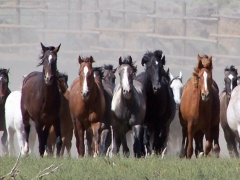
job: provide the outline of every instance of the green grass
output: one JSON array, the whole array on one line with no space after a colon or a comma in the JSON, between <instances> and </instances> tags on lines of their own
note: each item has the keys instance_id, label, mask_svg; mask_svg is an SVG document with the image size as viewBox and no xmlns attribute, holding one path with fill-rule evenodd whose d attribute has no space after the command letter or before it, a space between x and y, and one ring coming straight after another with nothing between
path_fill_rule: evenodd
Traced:
<instances>
[{"instance_id":1,"label":"green grass","mask_svg":"<svg viewBox=\"0 0 240 180\"><path fill-rule=\"evenodd\" d=\"M175 180L186 179L190 180L197 179L226 179L237 180L240 176L240 163L239 159L222 158L218 159L212 157L206 158L186 160L187 159L180 159L177 157L167 157L163 159L157 156L139 159L119 157L109 158L97 157L99 158L91 158L91 157L75 159L76 158L40 158L31 156L21 158L20 161L19 174L16 179L33 179L39 172L54 163L54 167L61 165L56 172L44 177L43 179L115 179L158 179ZM16 157L11 157L5 156L0 158L0 177L10 172L16 161Z\"/></svg>"}]
</instances>

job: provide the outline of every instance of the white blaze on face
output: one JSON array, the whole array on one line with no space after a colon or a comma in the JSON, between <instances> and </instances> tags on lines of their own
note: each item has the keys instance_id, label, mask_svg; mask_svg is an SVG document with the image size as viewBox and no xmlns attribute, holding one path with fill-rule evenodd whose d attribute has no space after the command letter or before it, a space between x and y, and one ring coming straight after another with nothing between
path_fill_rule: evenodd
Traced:
<instances>
[{"instance_id":1,"label":"white blaze on face","mask_svg":"<svg viewBox=\"0 0 240 180\"><path fill-rule=\"evenodd\" d=\"M52 57L52 55L49 55L48 59L49 63L51 63Z\"/></svg>"},{"instance_id":2,"label":"white blaze on face","mask_svg":"<svg viewBox=\"0 0 240 180\"><path fill-rule=\"evenodd\" d=\"M176 80L172 80L174 81L172 82L170 87L172 88L174 96L174 99L176 104L180 104L181 100L181 94L182 86L183 86L180 80L178 79L174 79Z\"/></svg>"},{"instance_id":3,"label":"white blaze on face","mask_svg":"<svg viewBox=\"0 0 240 180\"><path fill-rule=\"evenodd\" d=\"M129 86L128 75L127 67L124 67L123 71L123 75L122 82L123 89L129 89L130 85Z\"/></svg>"},{"instance_id":4,"label":"white blaze on face","mask_svg":"<svg viewBox=\"0 0 240 180\"><path fill-rule=\"evenodd\" d=\"M232 92L233 89L233 81L232 83L233 75L231 74L228 76L231 82L230 83L230 88Z\"/></svg>"},{"instance_id":5,"label":"white blaze on face","mask_svg":"<svg viewBox=\"0 0 240 180\"><path fill-rule=\"evenodd\" d=\"M84 74L83 87L83 92L89 91L88 90L87 79L87 75L88 71L89 71L87 66L85 66L83 70Z\"/></svg>"},{"instance_id":6,"label":"white blaze on face","mask_svg":"<svg viewBox=\"0 0 240 180\"><path fill-rule=\"evenodd\" d=\"M158 61L155 61L155 64L158 65Z\"/></svg>"},{"instance_id":7,"label":"white blaze on face","mask_svg":"<svg viewBox=\"0 0 240 180\"><path fill-rule=\"evenodd\" d=\"M208 90L207 83L207 73L204 71L203 75L204 79L204 85L206 92Z\"/></svg>"}]
</instances>

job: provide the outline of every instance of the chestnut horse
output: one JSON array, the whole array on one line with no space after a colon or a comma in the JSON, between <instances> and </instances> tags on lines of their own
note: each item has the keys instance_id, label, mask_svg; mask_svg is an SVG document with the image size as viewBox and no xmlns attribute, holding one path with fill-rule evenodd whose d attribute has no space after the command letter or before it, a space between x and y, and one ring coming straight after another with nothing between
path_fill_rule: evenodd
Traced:
<instances>
[{"instance_id":1,"label":"chestnut horse","mask_svg":"<svg viewBox=\"0 0 240 180\"><path fill-rule=\"evenodd\" d=\"M69 90L67 90L68 86L67 82L68 80L68 75L67 75L63 73L59 73L58 78L58 82L59 90L61 93L61 103L60 112L59 117L60 115L61 128L62 142L62 146L61 150L60 155L63 156L65 148L66 148L68 156L72 155L71 154L70 152L72 144L73 143L71 143L73 135L73 126L70 112L69 105ZM53 154L54 150L54 147L56 139L57 138L54 131L54 127L52 126L51 125L47 142L47 153L51 154L49 155Z\"/></svg>"},{"instance_id":2,"label":"chestnut horse","mask_svg":"<svg viewBox=\"0 0 240 180\"><path fill-rule=\"evenodd\" d=\"M25 151L28 152L28 143L30 128L29 122L30 118L35 122L35 127L38 135L39 145L39 152L41 157L43 157L50 127L53 125L54 127L57 138L56 144L57 150L57 154L59 157L62 144L60 125L59 113L60 109L60 94L57 79L57 54L60 48L61 43L58 47L49 49L50 48L46 47L41 43L42 49L42 56L40 57L41 61L38 66L43 65L43 69L41 73L37 72L32 72L24 79L22 87L21 105L21 109L26 136Z\"/></svg>"},{"instance_id":3,"label":"chestnut horse","mask_svg":"<svg viewBox=\"0 0 240 180\"><path fill-rule=\"evenodd\" d=\"M7 143L6 145L7 139L7 134L5 122L5 103L8 96L11 92L8 86L9 80L9 75L8 77L9 69L0 69L0 131L3 131L3 134L1 138L2 149L4 153L7 153Z\"/></svg>"},{"instance_id":4,"label":"chestnut horse","mask_svg":"<svg viewBox=\"0 0 240 180\"><path fill-rule=\"evenodd\" d=\"M94 61L92 56L84 58L81 58L80 55L78 60L80 65L79 72L78 71L79 76L73 82L70 89L69 99L69 103L70 111L73 123L75 137L76 139L76 145L79 156L84 156L85 152L84 139L84 131L91 128L92 134L92 145L91 152L96 156L99 152L99 145L100 133L101 124L105 110L105 101L103 89L102 84L97 78L94 78L94 71L92 65Z\"/></svg>"},{"instance_id":5,"label":"chestnut horse","mask_svg":"<svg viewBox=\"0 0 240 180\"><path fill-rule=\"evenodd\" d=\"M237 85L237 79L238 73L236 68L232 65L233 66L227 67L225 68L224 73L225 76L224 77L225 87L221 94L220 95L220 104L221 108L220 113L220 120L226 142L230 157L239 157L239 153L238 153L235 135L233 131L230 128L227 121L227 117L226 112L227 114L227 109L231 96L231 94L233 90Z\"/></svg>"},{"instance_id":6,"label":"chestnut horse","mask_svg":"<svg viewBox=\"0 0 240 180\"><path fill-rule=\"evenodd\" d=\"M205 135L206 141L205 150L205 154L208 155L212 148L213 139L215 144L214 149L218 154L220 150L218 141L219 131L219 115L220 107L217 84L215 82L212 78L212 57L206 55L202 56L202 57L198 55L198 63L194 70L192 77L188 79L186 83L183 88L182 97L179 110L179 117L182 128L182 145L180 157L184 157L191 158L193 151L193 139L195 139L196 144L196 148L195 153L203 151L203 135ZM185 147L185 141L187 138L186 145Z\"/></svg>"}]
</instances>

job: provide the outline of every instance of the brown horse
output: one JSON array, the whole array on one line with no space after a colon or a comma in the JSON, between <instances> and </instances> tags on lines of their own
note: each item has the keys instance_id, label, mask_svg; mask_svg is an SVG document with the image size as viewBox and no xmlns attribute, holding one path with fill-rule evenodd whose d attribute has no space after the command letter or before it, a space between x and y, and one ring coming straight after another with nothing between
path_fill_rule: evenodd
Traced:
<instances>
[{"instance_id":1,"label":"brown horse","mask_svg":"<svg viewBox=\"0 0 240 180\"><path fill-rule=\"evenodd\" d=\"M79 76L73 82L70 89L69 100L69 105L73 123L74 128L74 132L76 139L76 145L79 156L84 156L85 151L84 142L84 131L91 128L92 132L92 147L91 151L96 155L99 150L99 143L101 122L105 111L105 101L103 89L102 84L98 79L99 78L94 78L94 71L92 65L94 61L92 56L84 58L81 58L80 55L78 60L80 65L79 72Z\"/></svg>"},{"instance_id":2,"label":"brown horse","mask_svg":"<svg viewBox=\"0 0 240 180\"><path fill-rule=\"evenodd\" d=\"M233 66L229 66L231 67L226 67L224 71L224 77L225 87L223 91L221 92L220 97L220 104L221 108L220 113L220 120L224 135L227 145L228 150L231 157L239 157L239 152L238 154L237 146L235 138L235 134L230 128L227 121L227 114L226 116L227 109L231 96L232 91L237 85L237 80L238 74L237 69Z\"/></svg>"},{"instance_id":3,"label":"brown horse","mask_svg":"<svg viewBox=\"0 0 240 180\"><path fill-rule=\"evenodd\" d=\"M212 148L212 143L214 139L215 146L214 144L214 150L219 153L220 150L218 141L219 131L219 110L220 112L219 103L218 88L216 83L212 78L212 57L206 55L202 56L202 57L198 55L198 63L194 70L192 77L188 79L186 83L183 88L182 97L179 110L179 115L180 121L182 128L182 147L180 157L184 157L191 158L193 151L193 139L195 139L196 145L196 149L195 153L197 154L198 151L203 151L203 135L205 135L206 141L205 150L205 154L208 155ZM185 139L187 139L186 146L185 145Z\"/></svg>"},{"instance_id":4,"label":"brown horse","mask_svg":"<svg viewBox=\"0 0 240 180\"><path fill-rule=\"evenodd\" d=\"M60 126L59 112L60 110L60 94L57 79L57 54L60 48L60 44L58 47L49 49L50 48L46 47L41 43L42 49L42 57L40 57L41 62L38 64L43 66L43 72L32 72L24 79L22 87L21 108L23 119L24 127L26 134L26 140L25 151L28 152L28 143L30 128L29 121L30 117L35 123L35 127L38 135L39 145L39 151L41 158L44 153L49 131L49 129L53 124L57 138L56 144L57 150L57 154L59 156L62 144Z\"/></svg>"},{"instance_id":5,"label":"brown horse","mask_svg":"<svg viewBox=\"0 0 240 180\"><path fill-rule=\"evenodd\" d=\"M7 153L7 143L6 145L7 138L7 134L5 122L5 103L8 96L11 92L8 86L9 80L9 75L8 77L9 69L0 69L0 131L3 131L3 134L1 138L2 149L4 153Z\"/></svg>"},{"instance_id":6,"label":"brown horse","mask_svg":"<svg viewBox=\"0 0 240 180\"><path fill-rule=\"evenodd\" d=\"M68 86L67 81L68 81L68 77L67 75L63 73L59 73L58 78L58 82L59 90L61 93L61 101L60 114L59 114L61 125L62 143L63 143L62 146L61 150L60 155L63 156L65 148L66 148L68 156L72 155L71 154L70 152L72 144L73 143L71 143L73 135L73 126L70 112L69 105L69 90L67 90ZM52 126L51 125L47 142L47 153L51 155L53 154L54 150L55 143L57 138L54 131L54 127Z\"/></svg>"}]
</instances>

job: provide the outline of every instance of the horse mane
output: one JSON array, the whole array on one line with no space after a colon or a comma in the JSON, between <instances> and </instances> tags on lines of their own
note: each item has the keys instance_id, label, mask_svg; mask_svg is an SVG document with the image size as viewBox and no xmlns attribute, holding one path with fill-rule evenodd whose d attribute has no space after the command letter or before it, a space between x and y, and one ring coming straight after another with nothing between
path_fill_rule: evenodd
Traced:
<instances>
[{"instance_id":1,"label":"horse mane","mask_svg":"<svg viewBox=\"0 0 240 180\"><path fill-rule=\"evenodd\" d=\"M65 78L66 82L68 81L68 74L64 72L59 72L57 69L57 77L60 78Z\"/></svg>"},{"instance_id":2,"label":"horse mane","mask_svg":"<svg viewBox=\"0 0 240 180\"><path fill-rule=\"evenodd\" d=\"M129 56L125 57L122 61L121 59L121 62L118 67L118 68L123 64L129 65L133 70L133 74L136 74L137 72L137 65L133 65L137 62L136 61L132 62L132 60L131 56Z\"/></svg>"},{"instance_id":3,"label":"horse mane","mask_svg":"<svg viewBox=\"0 0 240 180\"><path fill-rule=\"evenodd\" d=\"M229 71L227 72L236 72L237 75L238 73L238 72L234 65L232 65L229 67L227 66L224 70L225 72Z\"/></svg>"},{"instance_id":4,"label":"horse mane","mask_svg":"<svg viewBox=\"0 0 240 180\"><path fill-rule=\"evenodd\" d=\"M105 70L113 70L113 65L109 64L108 65L104 64L103 67Z\"/></svg>"},{"instance_id":5,"label":"horse mane","mask_svg":"<svg viewBox=\"0 0 240 180\"><path fill-rule=\"evenodd\" d=\"M100 76L100 79L103 79L103 74L102 67L95 67L93 68L94 72L98 72Z\"/></svg>"},{"instance_id":6,"label":"horse mane","mask_svg":"<svg viewBox=\"0 0 240 180\"><path fill-rule=\"evenodd\" d=\"M9 79L8 72L9 74L9 69L1 68L0 69L0 74L5 74L6 78L7 76L7 80L9 83Z\"/></svg>"}]
</instances>

